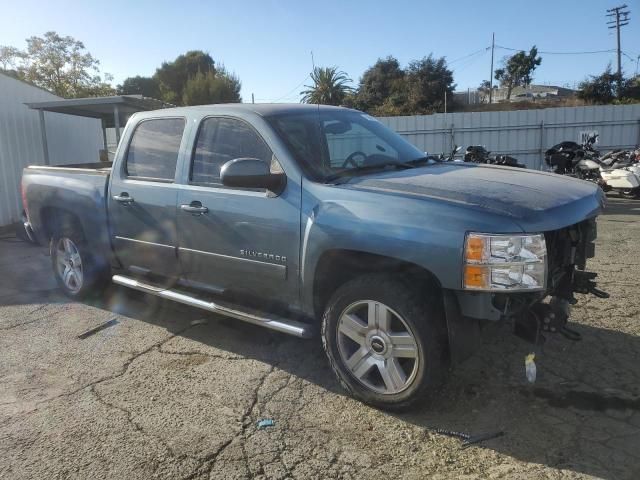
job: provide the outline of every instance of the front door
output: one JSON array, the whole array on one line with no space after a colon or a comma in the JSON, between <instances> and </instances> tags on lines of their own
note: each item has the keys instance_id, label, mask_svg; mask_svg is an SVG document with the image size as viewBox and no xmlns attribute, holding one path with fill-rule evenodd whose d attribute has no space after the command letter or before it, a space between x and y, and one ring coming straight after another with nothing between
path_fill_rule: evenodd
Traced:
<instances>
[{"instance_id":1,"label":"front door","mask_svg":"<svg viewBox=\"0 0 640 480\"><path fill-rule=\"evenodd\" d=\"M223 164L236 158L256 158L271 164L272 170L280 167L270 148L254 128L243 120L229 117L210 117L203 120L197 133L188 179L179 191L177 218L179 245L179 255L185 276L192 286L217 291L235 291L246 292L255 297L283 302L296 302L298 293L300 192L293 184L288 184L283 193L276 197L263 190L233 189L220 185L220 169Z\"/></svg>"},{"instance_id":2,"label":"front door","mask_svg":"<svg viewBox=\"0 0 640 480\"><path fill-rule=\"evenodd\" d=\"M182 118L157 118L142 121L135 127L118 169L114 169L110 187L108 208L112 230L112 239L117 257L123 265L133 273L175 278L181 274L177 254L176 207L178 188L175 183L176 167L186 121Z\"/></svg>"}]
</instances>

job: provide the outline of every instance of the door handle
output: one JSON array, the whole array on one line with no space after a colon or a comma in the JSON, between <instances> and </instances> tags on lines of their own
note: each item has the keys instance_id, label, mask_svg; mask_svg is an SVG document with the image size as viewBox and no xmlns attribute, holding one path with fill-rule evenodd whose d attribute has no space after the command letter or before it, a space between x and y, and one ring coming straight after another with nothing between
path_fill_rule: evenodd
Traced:
<instances>
[{"instance_id":1,"label":"door handle","mask_svg":"<svg viewBox=\"0 0 640 480\"><path fill-rule=\"evenodd\" d=\"M208 213L209 209L201 204L200 202L193 202L190 204L183 204L180 206L181 210L182 210L189 213L196 214L200 215Z\"/></svg>"},{"instance_id":2,"label":"door handle","mask_svg":"<svg viewBox=\"0 0 640 480\"><path fill-rule=\"evenodd\" d=\"M129 196L127 192L123 192L119 195L115 195L111 198L114 198L112 199L125 205L126 205L130 204L134 202L134 198Z\"/></svg>"}]
</instances>

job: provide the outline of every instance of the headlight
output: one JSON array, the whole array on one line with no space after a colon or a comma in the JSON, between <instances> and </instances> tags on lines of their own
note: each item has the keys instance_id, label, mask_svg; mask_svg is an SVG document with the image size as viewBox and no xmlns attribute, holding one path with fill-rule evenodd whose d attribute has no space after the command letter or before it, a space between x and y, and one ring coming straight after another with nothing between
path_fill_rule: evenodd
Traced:
<instances>
[{"instance_id":1,"label":"headlight","mask_svg":"<svg viewBox=\"0 0 640 480\"><path fill-rule=\"evenodd\" d=\"M473 290L493 291L544 290L546 281L546 246L544 235L492 235L471 233L466 236L464 255L463 278L463 288Z\"/></svg>"}]
</instances>

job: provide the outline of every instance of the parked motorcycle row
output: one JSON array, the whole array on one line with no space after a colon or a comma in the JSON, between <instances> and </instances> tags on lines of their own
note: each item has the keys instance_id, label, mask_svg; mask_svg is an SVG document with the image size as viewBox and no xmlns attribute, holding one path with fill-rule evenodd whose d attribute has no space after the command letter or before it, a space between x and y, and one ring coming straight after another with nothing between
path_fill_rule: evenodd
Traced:
<instances>
[{"instance_id":1,"label":"parked motorcycle row","mask_svg":"<svg viewBox=\"0 0 640 480\"><path fill-rule=\"evenodd\" d=\"M636 198L640 197L640 147L633 150L614 150L603 155L594 147L598 137L598 134L589 136L582 145L571 141L562 142L545 151L545 163L556 173L571 176L596 183L606 192L614 191L623 196Z\"/></svg>"},{"instance_id":2,"label":"parked motorcycle row","mask_svg":"<svg viewBox=\"0 0 640 480\"><path fill-rule=\"evenodd\" d=\"M588 137L582 145L572 141L565 141L553 146L545 152L545 162L554 173L570 176L597 183L605 192L613 191L625 197L640 198L640 146L633 150L624 150L618 149L602 154L594 147L599 135L595 134ZM456 157L463 148L455 145L449 155L428 156L427 158L440 162L444 161L467 162L525 168L526 166L510 155L493 155L482 145L472 145L467 147L461 159Z\"/></svg>"},{"instance_id":3,"label":"parked motorcycle row","mask_svg":"<svg viewBox=\"0 0 640 480\"><path fill-rule=\"evenodd\" d=\"M506 166L521 168L526 168L526 166L513 157L508 155L492 155L484 146L478 145L472 145L467 147L462 159L456 158L455 157L463 148L455 145L448 157L441 153L439 156L428 156L428 158L439 161L444 161L467 162L487 164Z\"/></svg>"}]
</instances>

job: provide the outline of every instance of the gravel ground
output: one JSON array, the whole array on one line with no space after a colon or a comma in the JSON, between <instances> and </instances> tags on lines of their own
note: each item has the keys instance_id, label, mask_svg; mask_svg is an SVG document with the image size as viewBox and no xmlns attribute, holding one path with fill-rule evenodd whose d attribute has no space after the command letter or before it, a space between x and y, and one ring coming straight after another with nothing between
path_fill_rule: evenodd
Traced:
<instances>
[{"instance_id":1,"label":"gravel ground","mask_svg":"<svg viewBox=\"0 0 640 480\"><path fill-rule=\"evenodd\" d=\"M525 383L523 361L530 347L501 327L488 328L481 351L455 371L439 396L408 414L390 414L373 409L348 398L331 375L318 340L303 341L113 287L100 302L70 303L56 291L45 251L12 238L0 238L0 478L121 478L125 479L342 478L640 478L640 301L637 282L640 203L611 198L607 212L600 220L597 256L589 266L600 274L600 285L612 295L608 301L582 295L572 314L573 326L584 338L579 343L551 336L538 359L538 380L532 388ZM463 450L459 439L436 434L435 428L477 433L503 429L506 435ZM83 339L77 337L87 330L113 318L117 323ZM274 418L275 426L260 430L255 427L257 419Z\"/></svg>"}]
</instances>

